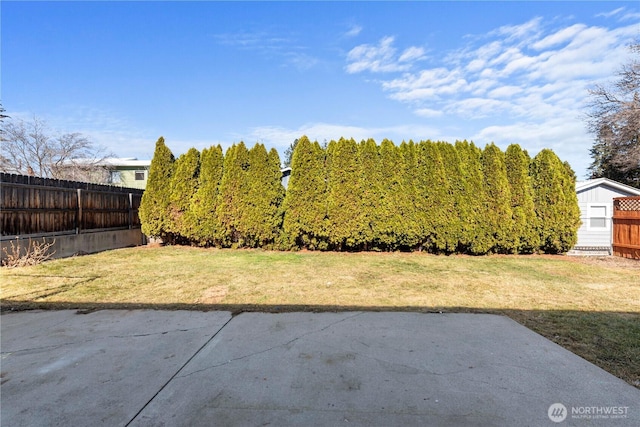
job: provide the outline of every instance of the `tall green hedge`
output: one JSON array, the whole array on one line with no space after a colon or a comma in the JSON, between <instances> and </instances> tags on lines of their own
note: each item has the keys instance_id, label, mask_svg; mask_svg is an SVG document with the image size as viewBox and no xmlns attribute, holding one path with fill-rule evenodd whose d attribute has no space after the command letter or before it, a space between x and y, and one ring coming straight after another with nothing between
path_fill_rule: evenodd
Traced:
<instances>
[{"instance_id":1,"label":"tall green hedge","mask_svg":"<svg viewBox=\"0 0 640 427\"><path fill-rule=\"evenodd\" d=\"M240 229L244 235L245 245L252 247L259 247L270 248L274 246L279 237L282 224L282 215L281 206L284 195L284 188L281 183L280 160L277 152L273 149L268 153L263 144L257 144L248 152L249 166L246 172L247 186L246 198L242 200L245 206Z\"/></svg>"},{"instance_id":2,"label":"tall green hedge","mask_svg":"<svg viewBox=\"0 0 640 427\"><path fill-rule=\"evenodd\" d=\"M428 252L443 253L454 252L457 246L457 238L450 229L451 225L456 223L457 216L456 209L439 144L431 141L421 141L417 148L415 179L417 214L421 227L421 247Z\"/></svg>"},{"instance_id":3,"label":"tall green hedge","mask_svg":"<svg viewBox=\"0 0 640 427\"><path fill-rule=\"evenodd\" d=\"M449 215L446 228L442 234L445 240L444 244L447 253L462 252L466 250L461 243L463 232L463 221L467 219L464 205L465 203L463 196L464 184L462 177L460 158L456 149L453 145L443 142L438 142L437 147L442 159L445 174L447 181L448 196L445 203L449 206Z\"/></svg>"},{"instance_id":4,"label":"tall green hedge","mask_svg":"<svg viewBox=\"0 0 640 427\"><path fill-rule=\"evenodd\" d=\"M551 150L543 150L532 160L518 145L510 145L505 153L492 143L481 150L471 142L459 141L452 145L444 142L404 142L397 146L387 139L378 144L371 139L357 143L352 139L332 140L325 149L303 136L296 145L292 157L292 170L286 193L281 183L280 159L276 150L257 144L249 150L242 142L231 146L224 155L220 146L199 151L191 149L176 161L162 138L157 142L148 185L140 211L144 232L171 242L223 247L302 248L314 250L422 250L433 253L464 253L476 255L494 253L566 252L575 244L580 215L575 192L575 175L567 163L563 163Z\"/></svg>"},{"instance_id":5,"label":"tall green hedge","mask_svg":"<svg viewBox=\"0 0 640 427\"><path fill-rule=\"evenodd\" d=\"M538 219L535 208L532 181L529 171L531 159L526 151L522 150L518 144L511 144L505 152L505 163L510 190L512 218L512 232L509 238L509 244L515 253L534 253L540 246L540 239Z\"/></svg>"},{"instance_id":6,"label":"tall green hedge","mask_svg":"<svg viewBox=\"0 0 640 427\"><path fill-rule=\"evenodd\" d=\"M382 181L382 199L379 207L381 219L379 237L382 249L387 250L407 249L416 245L419 239L418 222L415 215L416 211L413 205L412 193L414 193L410 187L410 181L407 177L407 170L404 157L400 147L396 147L390 140L384 139L380 146L380 161ZM404 148L408 151L409 147Z\"/></svg>"},{"instance_id":7,"label":"tall green hedge","mask_svg":"<svg viewBox=\"0 0 640 427\"><path fill-rule=\"evenodd\" d=\"M249 167L249 153L244 143L240 142L227 149L224 159L222 176L219 191L216 215L220 234L220 244L225 247L241 247L245 246L246 231L245 227L247 210L249 184L247 174Z\"/></svg>"},{"instance_id":8,"label":"tall green hedge","mask_svg":"<svg viewBox=\"0 0 640 427\"><path fill-rule=\"evenodd\" d=\"M219 196L219 189L223 171L223 151L220 145L202 149L200 172L198 180L198 188L192 199L190 211L190 215L188 216L190 233L188 237L196 243L202 246L210 246L219 245L221 237L216 214Z\"/></svg>"},{"instance_id":9,"label":"tall green hedge","mask_svg":"<svg viewBox=\"0 0 640 427\"><path fill-rule=\"evenodd\" d=\"M284 217L283 230L287 248L298 247L312 249L327 249L327 239L325 223L327 204L325 157L325 152L317 142L311 143L307 137L303 136L296 145L293 153L291 166L292 168L283 205Z\"/></svg>"},{"instance_id":10,"label":"tall green hedge","mask_svg":"<svg viewBox=\"0 0 640 427\"><path fill-rule=\"evenodd\" d=\"M490 220L490 213L488 209L488 201L482 168L481 155L481 150L471 142L459 141L454 145L460 157L461 183L463 187L458 206L460 211L461 225L460 244L464 251L473 254L484 254L490 251L494 245L493 230Z\"/></svg>"},{"instance_id":11,"label":"tall green hedge","mask_svg":"<svg viewBox=\"0 0 640 427\"><path fill-rule=\"evenodd\" d=\"M513 253L516 249L511 238L513 231L513 213L511 207L511 192L507 175L504 153L493 143L486 146L482 154L482 166L484 178L484 185L486 193L487 221L485 222L492 245L490 251L497 253Z\"/></svg>"},{"instance_id":12,"label":"tall green hedge","mask_svg":"<svg viewBox=\"0 0 640 427\"><path fill-rule=\"evenodd\" d=\"M193 235L192 222L190 221L192 200L198 188L198 178L200 171L200 154L197 149L191 148L188 152L179 156L174 165L174 172L169 185L170 197L170 214L168 226L169 231L178 241L183 241Z\"/></svg>"},{"instance_id":13,"label":"tall green hedge","mask_svg":"<svg viewBox=\"0 0 640 427\"><path fill-rule=\"evenodd\" d=\"M379 209L382 202L383 181L381 173L380 158L378 147L373 138L359 142L358 151L360 170L360 183L362 195L359 216L360 233L363 241L363 250L372 250L380 247L380 225L384 219Z\"/></svg>"},{"instance_id":14,"label":"tall green hedge","mask_svg":"<svg viewBox=\"0 0 640 427\"><path fill-rule=\"evenodd\" d=\"M172 240L170 233L170 217L171 205L170 198L171 194L169 185L173 172L174 156L165 143L164 137L160 137L156 143L154 154L150 167L148 180L145 192L143 194L139 210L139 214L142 226L142 232L151 237L166 240Z\"/></svg>"},{"instance_id":15,"label":"tall green hedge","mask_svg":"<svg viewBox=\"0 0 640 427\"><path fill-rule=\"evenodd\" d=\"M328 173L327 192L327 230L329 245L333 248L339 250L351 250L356 249L364 242L360 233L360 220L359 220L362 195L361 191L360 170L358 159L358 150L356 142L352 139L341 138L337 143L330 144L327 155L330 166Z\"/></svg>"},{"instance_id":16,"label":"tall green hedge","mask_svg":"<svg viewBox=\"0 0 640 427\"><path fill-rule=\"evenodd\" d=\"M531 172L534 195L534 202L540 239L540 249L547 253L564 253L574 246L577 240L577 229L580 224L580 214L575 191L575 176L569 167L562 162L553 151L544 148L533 160L531 164Z\"/></svg>"}]
</instances>

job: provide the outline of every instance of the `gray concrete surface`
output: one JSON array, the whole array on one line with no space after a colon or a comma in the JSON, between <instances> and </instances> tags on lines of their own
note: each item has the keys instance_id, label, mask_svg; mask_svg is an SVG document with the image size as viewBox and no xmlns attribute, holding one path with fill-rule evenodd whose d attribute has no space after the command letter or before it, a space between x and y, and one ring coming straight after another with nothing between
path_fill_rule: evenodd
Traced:
<instances>
[{"instance_id":1,"label":"gray concrete surface","mask_svg":"<svg viewBox=\"0 0 640 427\"><path fill-rule=\"evenodd\" d=\"M470 314L371 313L244 313L232 318L227 312L104 311L80 315L72 311L11 313L1 315L1 426L42 425L229 426L433 425L522 425L640 426L640 391L509 319L501 316ZM561 423L552 422L547 412L553 403L563 403L568 413Z\"/></svg>"}]
</instances>

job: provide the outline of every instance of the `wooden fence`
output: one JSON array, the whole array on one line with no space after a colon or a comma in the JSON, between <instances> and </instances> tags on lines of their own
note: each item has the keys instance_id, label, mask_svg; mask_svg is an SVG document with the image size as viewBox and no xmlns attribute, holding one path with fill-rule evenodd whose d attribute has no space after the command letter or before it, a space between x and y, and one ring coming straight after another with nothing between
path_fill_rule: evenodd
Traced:
<instances>
[{"instance_id":1,"label":"wooden fence","mask_svg":"<svg viewBox=\"0 0 640 427\"><path fill-rule=\"evenodd\" d=\"M640 195L633 197L628 197L614 198L613 223L613 255L627 258L640 259Z\"/></svg>"},{"instance_id":2,"label":"wooden fence","mask_svg":"<svg viewBox=\"0 0 640 427\"><path fill-rule=\"evenodd\" d=\"M71 234L77 234L101 231L140 228L138 212L142 196L143 190L76 182L0 173L0 209L1 239L6 240L18 237L36 237Z\"/></svg>"}]
</instances>

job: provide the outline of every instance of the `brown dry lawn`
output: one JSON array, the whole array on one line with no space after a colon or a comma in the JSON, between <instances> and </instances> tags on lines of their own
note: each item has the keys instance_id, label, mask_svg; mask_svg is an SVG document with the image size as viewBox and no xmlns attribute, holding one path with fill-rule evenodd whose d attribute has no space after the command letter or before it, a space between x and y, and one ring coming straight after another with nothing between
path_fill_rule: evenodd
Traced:
<instances>
[{"instance_id":1,"label":"brown dry lawn","mask_svg":"<svg viewBox=\"0 0 640 427\"><path fill-rule=\"evenodd\" d=\"M74 308L89 310L108 308L139 308L250 311L283 311L386 310L434 312L478 312L504 314L640 388L640 262L616 258L579 258L560 256L435 256L417 253L354 253L274 252L255 250L223 250L182 247L142 247L105 252L93 255L50 261L37 266L1 270L0 300L3 311L34 308Z\"/></svg>"}]
</instances>

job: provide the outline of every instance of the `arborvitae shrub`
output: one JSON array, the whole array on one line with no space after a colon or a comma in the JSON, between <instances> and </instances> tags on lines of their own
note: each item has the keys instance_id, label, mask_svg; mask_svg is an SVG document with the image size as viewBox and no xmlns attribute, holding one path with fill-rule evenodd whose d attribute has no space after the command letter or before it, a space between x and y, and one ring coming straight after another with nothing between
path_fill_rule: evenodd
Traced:
<instances>
[{"instance_id":1,"label":"arborvitae shrub","mask_svg":"<svg viewBox=\"0 0 640 427\"><path fill-rule=\"evenodd\" d=\"M147 187L140 210L143 232L166 242L193 243L206 246L359 250L412 250L416 248L437 253L530 253L539 250L552 253L566 252L575 244L580 217L575 190L575 175L567 163L562 163L551 150L542 150L533 161L515 144L504 153L492 143L482 150L464 140L453 145L440 142L402 143L399 147L385 139L379 147L371 139L357 144L353 139L332 140L325 149L303 136L294 150L288 192L281 185L280 158L274 148L268 154L263 144L257 144L249 151L243 143L233 145L223 158L221 146L199 151L191 149L176 161L161 137L157 142Z\"/></svg>"},{"instance_id":2,"label":"arborvitae shrub","mask_svg":"<svg viewBox=\"0 0 640 427\"><path fill-rule=\"evenodd\" d=\"M283 229L286 241L290 247L313 249L327 249L327 238L324 224L326 213L326 193L325 152L316 141L312 143L304 136L299 139L292 156L292 168L283 205L284 215Z\"/></svg>"},{"instance_id":3,"label":"arborvitae shrub","mask_svg":"<svg viewBox=\"0 0 640 427\"><path fill-rule=\"evenodd\" d=\"M538 223L542 251L549 253L564 253L573 247L577 239L577 230L580 224L579 211L572 173L561 161L554 152L548 149L543 149L533 160L531 164L531 172L533 183L534 201Z\"/></svg>"},{"instance_id":4,"label":"arborvitae shrub","mask_svg":"<svg viewBox=\"0 0 640 427\"><path fill-rule=\"evenodd\" d=\"M415 178L417 216L421 225L421 237L420 242L422 249L430 252L439 253L447 251L447 242L446 229L451 218L455 217L454 202L451 195L441 154L437 144L430 141L421 141L417 147Z\"/></svg>"},{"instance_id":5,"label":"arborvitae shrub","mask_svg":"<svg viewBox=\"0 0 640 427\"><path fill-rule=\"evenodd\" d=\"M156 143L154 154L150 167L147 185L142 197L139 213L142 226L142 232L148 236L161 239L164 241L172 240L169 234L170 202L170 189L168 184L171 180L173 170L174 156L165 144L164 138L160 137Z\"/></svg>"},{"instance_id":6,"label":"arborvitae shrub","mask_svg":"<svg viewBox=\"0 0 640 427\"><path fill-rule=\"evenodd\" d=\"M359 216L361 199L360 178L360 169L358 163L358 151L356 141L342 138L333 146L329 144L328 157L330 164L328 175L327 204L327 227L330 245L339 251L356 249L363 243L362 238L359 234L360 227Z\"/></svg>"},{"instance_id":7,"label":"arborvitae shrub","mask_svg":"<svg viewBox=\"0 0 640 427\"><path fill-rule=\"evenodd\" d=\"M418 212L416 179L415 174L417 163L417 151L415 143L411 140L408 142L402 142L398 148L401 163L399 169L400 179L403 189L400 195L399 205L405 220L403 224L404 228L402 237L399 242L400 248L404 250L411 250L419 248L423 233Z\"/></svg>"},{"instance_id":8,"label":"arborvitae shrub","mask_svg":"<svg viewBox=\"0 0 640 427\"><path fill-rule=\"evenodd\" d=\"M485 254L494 246L489 218L490 214L487 210L487 198L484 186L481 159L481 152L473 143L456 141L455 147L460 159L460 166L462 191L458 198L458 207L461 221L460 244L461 251L476 255Z\"/></svg>"},{"instance_id":9,"label":"arborvitae shrub","mask_svg":"<svg viewBox=\"0 0 640 427\"><path fill-rule=\"evenodd\" d=\"M407 144L402 148L395 146L390 140L384 139L380 146L380 164L383 184L382 189L382 200L380 206L380 242L384 250L409 249L417 245L419 230L413 198L416 190L411 187L413 183L408 177L407 165L413 158L409 152L410 148ZM403 149L407 152L407 163L402 153Z\"/></svg>"},{"instance_id":10,"label":"arborvitae shrub","mask_svg":"<svg viewBox=\"0 0 640 427\"><path fill-rule=\"evenodd\" d=\"M192 225L189 219L192 199L197 190L200 165L200 154L197 149L191 148L188 152L182 155L175 161L174 168L174 173L169 185L170 191L170 203L171 205L169 223L169 231L174 235L177 242L187 243L194 231L189 227Z\"/></svg>"},{"instance_id":11,"label":"arborvitae shrub","mask_svg":"<svg viewBox=\"0 0 640 427\"><path fill-rule=\"evenodd\" d=\"M224 158L223 173L221 180L217 206L217 216L218 222L217 226L220 231L220 237L221 245L225 247L245 247L246 230L244 228L246 221L245 216L247 211L248 195L249 188L247 174L249 167L249 158L248 151L244 143L240 142L239 144L235 144L227 150Z\"/></svg>"},{"instance_id":12,"label":"arborvitae shrub","mask_svg":"<svg viewBox=\"0 0 640 427\"><path fill-rule=\"evenodd\" d=\"M510 187L512 218L513 229L510 235L510 244L513 248L515 253L532 253L538 250L540 246L540 239L538 221L535 210L533 195L532 181L529 172L529 167L531 160L527 152L522 150L520 146L516 144L512 144L507 149L505 153L505 162L508 182Z\"/></svg>"},{"instance_id":13,"label":"arborvitae shrub","mask_svg":"<svg viewBox=\"0 0 640 427\"><path fill-rule=\"evenodd\" d=\"M246 245L252 247L272 248L278 238L281 225L281 206L283 195L283 188L281 183L280 160L277 152L267 153L265 146L258 143L248 152L249 166L246 174L248 190L244 203L245 209L242 222L238 228L243 232Z\"/></svg>"},{"instance_id":14,"label":"arborvitae shrub","mask_svg":"<svg viewBox=\"0 0 640 427\"><path fill-rule=\"evenodd\" d=\"M578 202L577 195L575 188L576 180L576 174L566 160L563 164L563 181L562 185L566 203L563 208L563 216L564 220L561 232L561 240L564 248L563 252L570 250L577 242L577 232L581 224L581 213Z\"/></svg>"},{"instance_id":15,"label":"arborvitae shrub","mask_svg":"<svg viewBox=\"0 0 640 427\"><path fill-rule=\"evenodd\" d=\"M189 217L191 233L188 237L193 241L203 246L208 246L219 245L219 232L217 224L216 211L220 182L222 177L223 167L223 152L221 146L217 145L203 150L201 154L201 164L197 190L193 198Z\"/></svg>"},{"instance_id":16,"label":"arborvitae shrub","mask_svg":"<svg viewBox=\"0 0 640 427\"><path fill-rule=\"evenodd\" d=\"M450 196L446 199L447 205L447 210L450 214L446 226L442 233L446 253L452 253L457 252L462 250L460 242L461 238L463 224L463 220L466 220L466 214L464 218L461 212L465 207L465 203L463 199L463 192L464 184L461 178L460 159L457 151L453 145L445 142L438 142L437 147L442 157L445 172L448 184L447 189Z\"/></svg>"},{"instance_id":17,"label":"arborvitae shrub","mask_svg":"<svg viewBox=\"0 0 640 427\"><path fill-rule=\"evenodd\" d=\"M365 250L377 249L380 245L379 238L379 229L382 219L380 209L384 184L382 180L378 147L373 139L362 140L358 146L358 151L360 170L360 184L362 192L361 208L359 213L360 219L360 232Z\"/></svg>"},{"instance_id":18,"label":"arborvitae shrub","mask_svg":"<svg viewBox=\"0 0 640 427\"><path fill-rule=\"evenodd\" d=\"M504 153L493 143L486 146L482 154L482 162L488 214L487 221L490 236L493 241L493 245L490 251L498 253L511 253L515 252L515 247L510 237L513 232L513 214L511 208L511 197L510 190L504 158Z\"/></svg>"}]
</instances>

